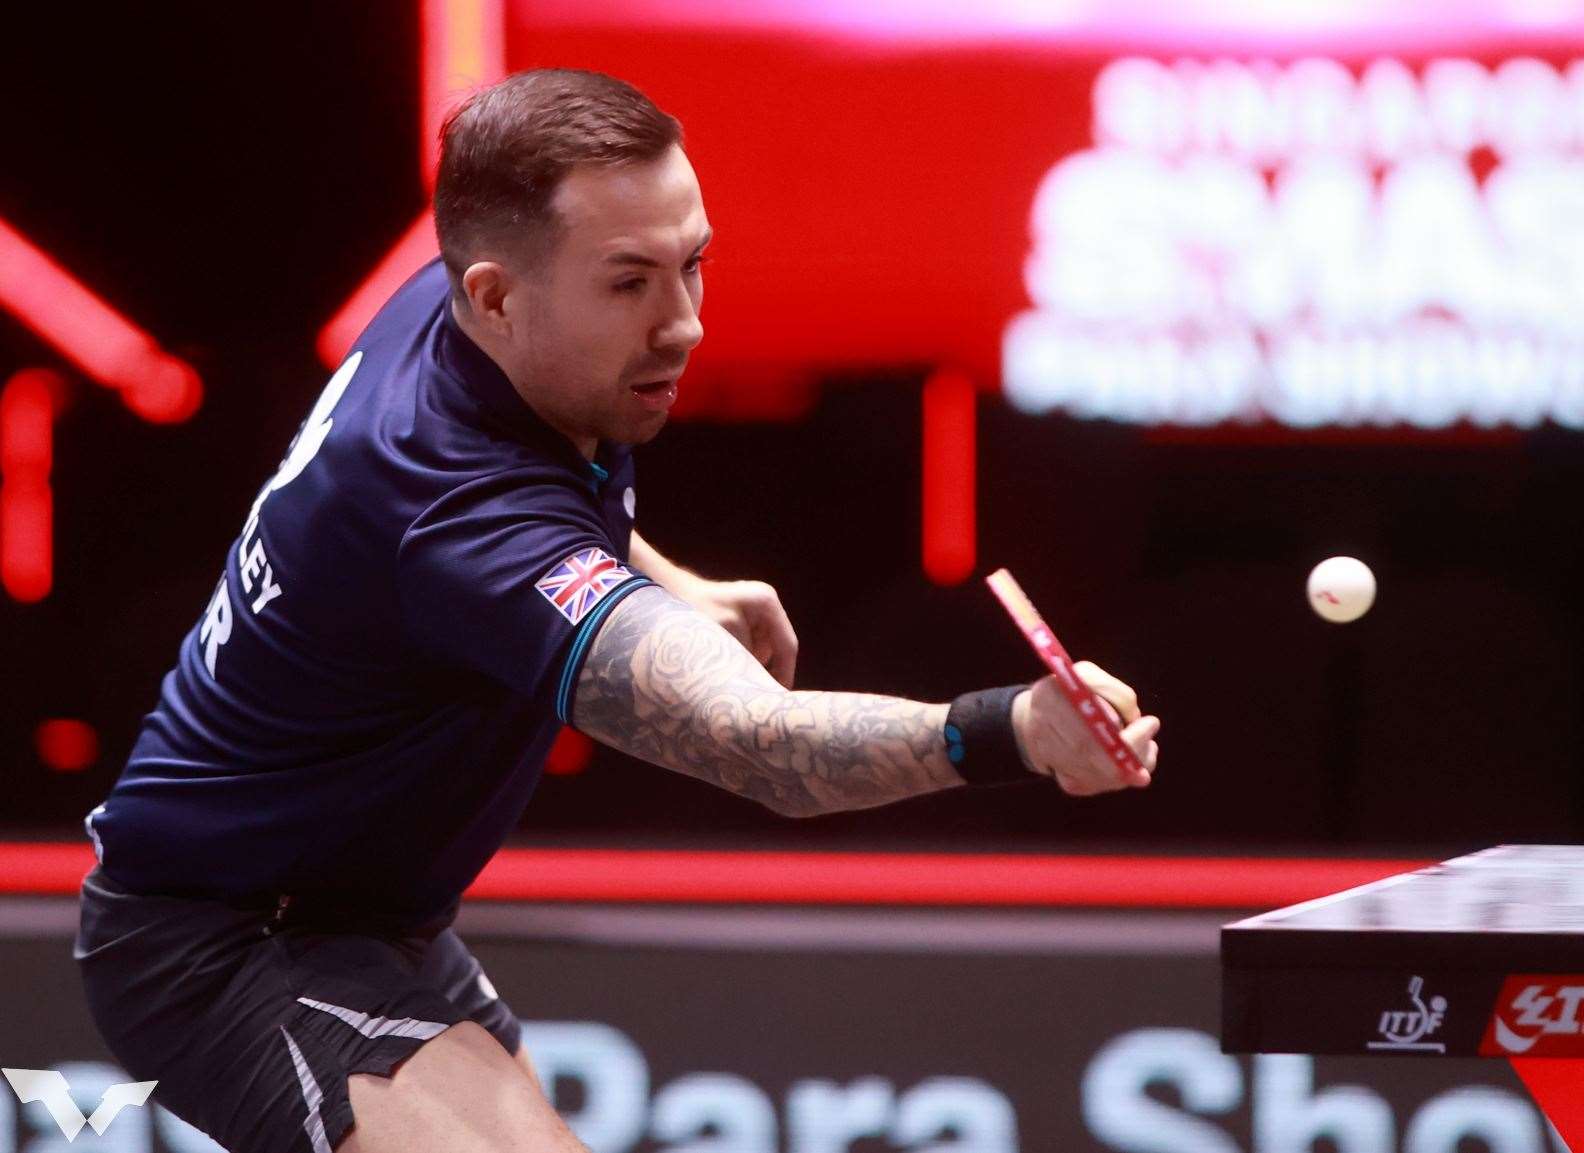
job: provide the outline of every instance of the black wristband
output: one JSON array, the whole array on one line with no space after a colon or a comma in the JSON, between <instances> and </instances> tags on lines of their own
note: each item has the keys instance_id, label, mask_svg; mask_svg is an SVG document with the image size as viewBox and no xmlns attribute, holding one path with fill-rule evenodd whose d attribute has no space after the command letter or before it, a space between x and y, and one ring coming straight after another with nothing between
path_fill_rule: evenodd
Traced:
<instances>
[{"instance_id":1,"label":"black wristband","mask_svg":"<svg viewBox=\"0 0 1584 1153\"><path fill-rule=\"evenodd\" d=\"M966 693L956 698L950 706L944 729L948 757L957 771L971 787L1019 783L1037 779L1023 764L1011 716L1013 701L1028 685L1016 685Z\"/></svg>"}]
</instances>

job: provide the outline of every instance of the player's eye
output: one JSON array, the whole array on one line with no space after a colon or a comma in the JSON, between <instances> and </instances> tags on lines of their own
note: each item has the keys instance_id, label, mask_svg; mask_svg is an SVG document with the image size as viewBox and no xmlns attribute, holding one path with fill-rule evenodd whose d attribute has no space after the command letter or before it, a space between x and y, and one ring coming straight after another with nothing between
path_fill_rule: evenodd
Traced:
<instances>
[{"instance_id":1,"label":"player's eye","mask_svg":"<svg viewBox=\"0 0 1584 1153\"><path fill-rule=\"evenodd\" d=\"M686 263L683 267L684 274L692 274L698 272L702 264L708 262L710 258L702 254L699 254Z\"/></svg>"},{"instance_id":2,"label":"player's eye","mask_svg":"<svg viewBox=\"0 0 1584 1153\"><path fill-rule=\"evenodd\" d=\"M619 293L631 294L635 293L643 287L645 283L644 278L635 278L619 282L614 286L614 290Z\"/></svg>"}]
</instances>

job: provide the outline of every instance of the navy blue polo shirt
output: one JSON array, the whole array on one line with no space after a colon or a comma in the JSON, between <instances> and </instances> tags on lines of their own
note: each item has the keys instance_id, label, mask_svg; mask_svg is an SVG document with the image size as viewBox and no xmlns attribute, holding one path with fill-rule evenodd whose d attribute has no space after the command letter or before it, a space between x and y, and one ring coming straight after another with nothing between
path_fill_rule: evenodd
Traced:
<instances>
[{"instance_id":1,"label":"navy blue polo shirt","mask_svg":"<svg viewBox=\"0 0 1584 1153\"><path fill-rule=\"evenodd\" d=\"M281 892L417 923L445 912L496 850L523 812L563 720L588 643L613 606L648 580L626 565L634 509L633 466L626 447L602 444L591 462L533 412L494 363L460 330L451 314L444 268L436 260L410 279L381 310L327 386L227 552L223 576L182 647L114 789L86 822L104 869L117 882L142 892L245 897Z\"/></svg>"}]
</instances>

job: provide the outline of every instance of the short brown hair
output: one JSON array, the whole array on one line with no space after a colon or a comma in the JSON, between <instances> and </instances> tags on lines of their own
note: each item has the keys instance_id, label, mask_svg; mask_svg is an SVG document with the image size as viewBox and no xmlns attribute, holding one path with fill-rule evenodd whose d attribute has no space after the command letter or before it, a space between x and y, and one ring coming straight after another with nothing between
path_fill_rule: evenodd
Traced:
<instances>
[{"instance_id":1,"label":"short brown hair","mask_svg":"<svg viewBox=\"0 0 1584 1153\"><path fill-rule=\"evenodd\" d=\"M482 246L509 236L514 246L527 246L530 254L548 251L557 229L550 201L566 174L578 164L617 165L657 159L682 140L681 126L632 85L598 72L561 69L522 71L472 95L445 120L433 211L441 253L455 292L461 296L460 278Z\"/></svg>"}]
</instances>

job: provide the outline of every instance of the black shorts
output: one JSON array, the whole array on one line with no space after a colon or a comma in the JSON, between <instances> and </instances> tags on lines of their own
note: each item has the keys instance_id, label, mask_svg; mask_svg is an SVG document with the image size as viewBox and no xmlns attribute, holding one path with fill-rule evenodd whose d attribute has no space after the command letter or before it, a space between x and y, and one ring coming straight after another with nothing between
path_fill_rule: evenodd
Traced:
<instances>
[{"instance_id":1,"label":"black shorts","mask_svg":"<svg viewBox=\"0 0 1584 1153\"><path fill-rule=\"evenodd\" d=\"M158 1080L153 1099L212 1137L231 1153L330 1153L354 1125L346 1080L355 1072L387 1076L427 1040L464 1019L478 1022L514 1055L519 1045L519 1023L456 934L447 927L430 937L348 933L276 918L273 909L130 892L96 868L83 883L81 923L75 949L93 1018L112 1053L135 1080Z\"/></svg>"}]
</instances>

